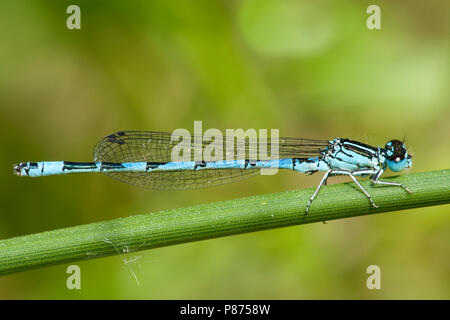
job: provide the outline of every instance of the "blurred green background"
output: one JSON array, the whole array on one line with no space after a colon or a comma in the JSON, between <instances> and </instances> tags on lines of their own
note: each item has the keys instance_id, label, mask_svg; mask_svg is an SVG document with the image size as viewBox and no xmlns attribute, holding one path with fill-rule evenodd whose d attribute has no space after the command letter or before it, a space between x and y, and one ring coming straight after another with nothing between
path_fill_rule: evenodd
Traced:
<instances>
[{"instance_id":1,"label":"blurred green background","mask_svg":"<svg viewBox=\"0 0 450 320\"><path fill-rule=\"evenodd\" d=\"M101 175L78 175L37 179L18 178L12 174L12 164L22 161L62 160L91 161L93 145L103 136L119 130L148 130L171 131L177 128L193 129L193 120L203 120L203 128L280 128L280 135L327 139L337 136L359 139L367 143L383 146L389 138L404 138L414 157L413 172L448 168L450 163L449 52L449 1L316 1L244 0L75 1L1 0L0 5L0 180L0 239L160 210L259 194L316 186L321 177L281 172L275 176L261 176L236 184L195 191L162 192L135 188ZM66 287L66 264L0 277L0 298L110 299L178 299L429 298L450 299L450 218L448 205L274 230L210 240L77 263L82 271L82 289L70 291ZM66 9L71 3L81 6L81 30L68 30ZM371 3L381 6L381 30L368 30L366 9ZM368 290L366 268L373 264L381 266L381 290Z\"/></svg>"}]
</instances>

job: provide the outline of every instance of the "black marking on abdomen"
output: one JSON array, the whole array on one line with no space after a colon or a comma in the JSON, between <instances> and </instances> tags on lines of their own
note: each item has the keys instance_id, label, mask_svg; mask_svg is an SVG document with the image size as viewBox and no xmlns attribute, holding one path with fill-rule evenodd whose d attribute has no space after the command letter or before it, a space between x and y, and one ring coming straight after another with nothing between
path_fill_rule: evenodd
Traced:
<instances>
[{"instance_id":1,"label":"black marking on abdomen","mask_svg":"<svg viewBox=\"0 0 450 320\"><path fill-rule=\"evenodd\" d=\"M74 162L64 161L62 171L67 170L86 169L95 169L97 168L96 163L92 162L87 162L89 163L83 162Z\"/></svg>"},{"instance_id":2,"label":"black marking on abdomen","mask_svg":"<svg viewBox=\"0 0 450 320\"><path fill-rule=\"evenodd\" d=\"M115 169L119 169L124 168L123 164L119 163L107 162L101 162L100 165L100 171L104 170L105 169L110 170Z\"/></svg>"},{"instance_id":3,"label":"black marking on abdomen","mask_svg":"<svg viewBox=\"0 0 450 320\"><path fill-rule=\"evenodd\" d=\"M256 166L257 162L257 160L251 160L247 159L245 160L244 169L246 169L249 165L253 167Z\"/></svg>"},{"instance_id":4,"label":"black marking on abdomen","mask_svg":"<svg viewBox=\"0 0 450 320\"><path fill-rule=\"evenodd\" d=\"M296 167L297 163L299 164L304 161L306 161L309 159L305 158L292 158L293 166L292 165L292 170L295 170L295 165Z\"/></svg>"},{"instance_id":5,"label":"black marking on abdomen","mask_svg":"<svg viewBox=\"0 0 450 320\"><path fill-rule=\"evenodd\" d=\"M197 168L198 167L206 167L207 163L204 161L196 161L194 167L194 172Z\"/></svg>"},{"instance_id":6,"label":"black marking on abdomen","mask_svg":"<svg viewBox=\"0 0 450 320\"><path fill-rule=\"evenodd\" d=\"M317 168L319 167L319 163L317 159L313 160L312 160L308 158L293 158L293 168L292 168L295 172L296 161L298 161L298 164L305 163L316 163ZM318 171L319 170L312 170L305 172L305 174L312 174Z\"/></svg>"},{"instance_id":7,"label":"black marking on abdomen","mask_svg":"<svg viewBox=\"0 0 450 320\"><path fill-rule=\"evenodd\" d=\"M167 162L147 162L146 165L146 171L148 171L150 169L156 169L161 166L167 164Z\"/></svg>"},{"instance_id":8,"label":"black marking on abdomen","mask_svg":"<svg viewBox=\"0 0 450 320\"><path fill-rule=\"evenodd\" d=\"M302 162L311 163L315 163L316 161L317 160L312 160L308 158L294 158L294 160L298 160L299 163L304 163Z\"/></svg>"},{"instance_id":9,"label":"black marking on abdomen","mask_svg":"<svg viewBox=\"0 0 450 320\"><path fill-rule=\"evenodd\" d=\"M25 172L28 177L29 175L30 166L26 163L20 163L20 165L19 166L24 169Z\"/></svg>"}]
</instances>

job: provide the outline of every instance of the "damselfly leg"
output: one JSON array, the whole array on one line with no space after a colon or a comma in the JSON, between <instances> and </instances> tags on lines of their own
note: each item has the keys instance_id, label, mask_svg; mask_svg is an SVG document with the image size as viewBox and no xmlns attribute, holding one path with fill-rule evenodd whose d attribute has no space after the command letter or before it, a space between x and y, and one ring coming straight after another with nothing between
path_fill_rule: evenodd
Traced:
<instances>
[{"instance_id":1,"label":"damselfly leg","mask_svg":"<svg viewBox=\"0 0 450 320\"><path fill-rule=\"evenodd\" d=\"M387 185L392 186L398 186L402 188L409 193L412 193L412 191L402 184L400 183L381 181L378 180L384 171L383 169L380 170L376 172L372 170L344 171L346 170L331 170L327 171L313 195L310 199L306 207L306 214L308 213L310 205L317 195L322 186L326 184L327 178L331 175L346 175L350 176L355 183L361 190L369 200L374 208L379 208L374 202L370 195L358 181L355 176L362 176L373 175L372 182L375 184Z\"/></svg>"},{"instance_id":2,"label":"damselfly leg","mask_svg":"<svg viewBox=\"0 0 450 320\"><path fill-rule=\"evenodd\" d=\"M355 183L361 190L369 200L372 205L375 209L379 207L375 204L370 195L359 182L356 178L355 175L361 175L370 174L374 172L366 170L356 171L334 170L328 170L322 179L319 185L313 195L310 199L307 205L305 210L306 214L308 214L309 208L312 202L317 195L322 186L326 184L327 178L331 175L346 175L350 176Z\"/></svg>"},{"instance_id":3,"label":"damselfly leg","mask_svg":"<svg viewBox=\"0 0 450 320\"><path fill-rule=\"evenodd\" d=\"M385 170L381 169L375 174L372 180L373 183L377 184L394 186L398 186L402 188L409 193L412 193L412 191L402 184L400 183L391 182L381 181L378 180L381 175L384 171Z\"/></svg>"},{"instance_id":4,"label":"damselfly leg","mask_svg":"<svg viewBox=\"0 0 450 320\"><path fill-rule=\"evenodd\" d=\"M309 208L312 202L317 195L319 191L323 185L326 185L326 182L329 175L332 171L331 169L327 171L326 172L322 179L308 203L305 210L306 212L306 214L308 214Z\"/></svg>"}]
</instances>

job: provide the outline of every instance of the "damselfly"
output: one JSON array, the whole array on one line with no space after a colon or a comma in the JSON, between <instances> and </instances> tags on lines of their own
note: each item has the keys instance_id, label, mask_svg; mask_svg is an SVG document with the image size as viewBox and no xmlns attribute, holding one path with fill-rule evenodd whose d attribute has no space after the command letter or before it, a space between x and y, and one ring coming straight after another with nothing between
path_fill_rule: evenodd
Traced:
<instances>
[{"instance_id":1,"label":"damselfly","mask_svg":"<svg viewBox=\"0 0 450 320\"><path fill-rule=\"evenodd\" d=\"M209 161L173 161L173 151L180 141L174 140L171 133L155 132L122 131L107 136L98 142L94 149L94 162L45 161L41 162L26 162L13 166L16 175L34 177L73 173L102 172L116 179L136 186L155 189L178 190L206 187L237 181L256 174L263 168L286 169L309 174L321 171L325 174L306 206L306 213L321 188L330 176L343 175L349 176L361 190L375 208L377 207L370 195L355 177L371 177L372 183L400 187L409 192L408 188L399 183L380 181L380 177L387 168L396 172L412 167L412 160L403 142L396 140L388 141L384 148L372 146L345 138L335 138L329 141L297 138L279 138L276 146L278 150L278 159L267 160L256 157L251 159L248 154L254 154L248 144L232 143L234 156L241 155L241 159ZM215 146L226 150L229 141L225 139ZM211 142L200 140L201 151L205 150ZM271 148L274 142L268 139L266 144ZM193 136L191 141L200 141Z\"/></svg>"}]
</instances>

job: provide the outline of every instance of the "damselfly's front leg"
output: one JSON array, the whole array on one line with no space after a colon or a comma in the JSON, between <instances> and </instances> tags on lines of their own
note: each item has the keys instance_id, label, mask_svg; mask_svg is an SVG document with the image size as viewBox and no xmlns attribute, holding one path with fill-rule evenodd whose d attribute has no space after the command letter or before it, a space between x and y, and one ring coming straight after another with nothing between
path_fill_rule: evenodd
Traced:
<instances>
[{"instance_id":1,"label":"damselfly's front leg","mask_svg":"<svg viewBox=\"0 0 450 320\"><path fill-rule=\"evenodd\" d=\"M412 193L412 191L402 184L400 183L391 182L381 181L378 180L384 171L384 169L381 169L373 176L372 181L373 183L378 184L394 186L399 186L409 193Z\"/></svg>"}]
</instances>

